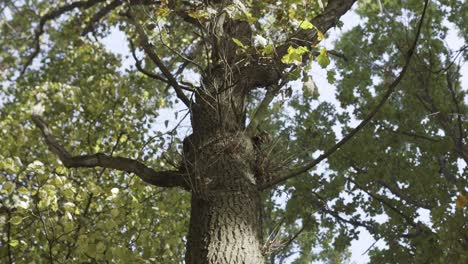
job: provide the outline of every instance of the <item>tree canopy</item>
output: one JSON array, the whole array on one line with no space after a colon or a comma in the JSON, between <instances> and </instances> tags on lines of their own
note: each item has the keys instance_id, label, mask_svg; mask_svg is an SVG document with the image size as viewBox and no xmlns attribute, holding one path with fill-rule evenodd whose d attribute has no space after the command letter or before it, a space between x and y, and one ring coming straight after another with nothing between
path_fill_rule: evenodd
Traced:
<instances>
[{"instance_id":1,"label":"tree canopy","mask_svg":"<svg viewBox=\"0 0 468 264\"><path fill-rule=\"evenodd\" d=\"M468 263L468 153L467 90L462 85L462 67L467 58L468 3L462 0L402 1L373 0L253 1L52 0L5 1L0 2L0 219L0 263L180 263L197 263L194 256L185 257L187 251L197 250L194 220L198 209L219 198L212 190L246 190L245 203L259 195L258 225L262 256L270 263L348 262L350 257L349 245L365 230L382 246L368 248L371 263ZM340 35L331 48L322 44L331 29L344 26L340 18L353 8L360 20L356 26ZM322 99L312 70L317 67L323 68L329 83L336 87L335 104ZM101 40L117 32L123 33L130 54L113 53ZM250 171L229 185L211 174L237 170ZM453 39L466 43L454 48ZM218 161L226 154L233 160Z\"/></svg>"}]
</instances>

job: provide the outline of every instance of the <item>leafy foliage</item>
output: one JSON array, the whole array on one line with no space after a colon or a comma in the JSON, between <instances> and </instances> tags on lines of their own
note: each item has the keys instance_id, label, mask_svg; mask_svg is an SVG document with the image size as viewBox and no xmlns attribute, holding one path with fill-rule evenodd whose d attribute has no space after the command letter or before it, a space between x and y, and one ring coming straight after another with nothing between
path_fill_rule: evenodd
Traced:
<instances>
[{"instance_id":1,"label":"leafy foliage","mask_svg":"<svg viewBox=\"0 0 468 264\"><path fill-rule=\"evenodd\" d=\"M174 170L180 167L184 133L176 123L183 118L178 109L183 101L171 88L172 82L139 45L142 40L138 27L132 26L130 13L137 18L152 47L186 94L202 87L201 82L219 61L208 50L222 49L214 44L208 45L204 34L214 34L211 39L224 40L222 48L234 47L237 68L247 67L251 64L273 66L286 72L278 86L267 84L248 92L246 107L249 119L254 119L263 99L277 89L257 127L272 138L258 148L274 172L299 167L332 147L375 107L404 64L422 9L423 1L360 1L355 12L362 18L360 24L344 33L331 51L319 43L327 36L313 22L332 1L232 1L220 11L201 2L158 1L157 7L138 3L146 1L82 1L96 4L77 8L42 24L41 19L70 1L42 1L0 2L0 97L0 262L43 263L52 261L136 263L179 263L183 261L190 214L190 196L186 191L147 185L133 174L102 168L67 168L47 147L40 132L31 120L31 110L43 112L54 134L66 148L75 154L99 152L138 159L155 170ZM462 88L460 67L467 58L467 44L454 51L449 45L454 30L467 41L467 1L439 0L431 3L409 71L385 105L369 124L320 166L262 192L264 250L272 264L294 258L294 263L344 263L350 259L349 245L364 229L385 246L370 248L371 263L429 262L434 263L465 263L468 259L467 119L466 90ZM312 61L327 69L327 80L337 87L337 104L320 101L310 71ZM221 17L221 12L233 20L247 22L252 38L225 34L223 26L204 29ZM99 42L114 32L122 32L128 41L119 45L128 47L132 54L118 55ZM302 32L314 32L314 44L288 38ZM158 122L165 107L173 110L176 121ZM109 6L114 8L102 17L97 16ZM36 39L41 24L47 29ZM297 89L301 76L305 90Z\"/></svg>"}]
</instances>

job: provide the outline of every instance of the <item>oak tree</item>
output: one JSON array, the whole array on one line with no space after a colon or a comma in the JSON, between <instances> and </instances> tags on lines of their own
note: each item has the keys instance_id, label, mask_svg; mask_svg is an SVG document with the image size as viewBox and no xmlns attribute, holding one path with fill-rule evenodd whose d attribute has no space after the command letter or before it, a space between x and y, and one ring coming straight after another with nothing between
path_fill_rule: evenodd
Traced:
<instances>
[{"instance_id":1,"label":"oak tree","mask_svg":"<svg viewBox=\"0 0 468 264\"><path fill-rule=\"evenodd\" d=\"M361 1L352 0L276 1L169 1L142 0L8 1L0 2L0 51L1 111L0 184L1 262L14 263L283 263L289 258L300 264L319 260L338 264L349 259L349 244L364 230L385 246L368 248L372 262L463 263L468 260L467 185L467 121L466 90L462 90L460 69L466 57L467 44L454 51L448 43L456 30L466 42L467 3L455 0ZM326 68L328 81L336 87L336 105L320 99L311 67ZM322 46L331 29L344 26L341 18L353 8L362 21L339 37L333 48ZM118 54L102 42L114 35L123 36L115 45L130 52Z\"/></svg>"}]
</instances>

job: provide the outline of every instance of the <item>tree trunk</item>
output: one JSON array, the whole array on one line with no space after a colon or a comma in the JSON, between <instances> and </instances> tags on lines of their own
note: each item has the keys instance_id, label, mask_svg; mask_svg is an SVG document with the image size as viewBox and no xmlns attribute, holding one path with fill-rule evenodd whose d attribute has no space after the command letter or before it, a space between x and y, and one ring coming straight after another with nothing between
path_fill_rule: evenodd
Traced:
<instances>
[{"instance_id":1,"label":"tree trunk","mask_svg":"<svg viewBox=\"0 0 468 264\"><path fill-rule=\"evenodd\" d=\"M238 263L250 263L255 264L262 263L263 259L261 251L259 232L260 227L258 211L258 198L257 194L249 192L243 193L233 193L213 195L210 200L200 199L196 197L192 197L192 206L190 228L187 247L186 263L191 264Z\"/></svg>"},{"instance_id":2,"label":"tree trunk","mask_svg":"<svg viewBox=\"0 0 468 264\"><path fill-rule=\"evenodd\" d=\"M245 135L245 106L246 94L253 88L250 79L237 70L235 63L243 59L246 55L237 53L237 46L232 40L233 36L247 43L251 43L251 28L248 22L231 20L223 13L211 26L210 32L214 32L212 43L213 50L211 56L212 64L208 66L202 80L204 91L195 94L195 102L191 107L191 114L193 134L184 140L184 163L189 175L188 179L191 189L192 197L191 217L187 245L186 264L206 264L231 263L258 264L264 262L261 250L261 242L260 195L254 175L254 169L256 157L251 139ZM212 3L219 11L230 1L213 1Z\"/></svg>"},{"instance_id":3,"label":"tree trunk","mask_svg":"<svg viewBox=\"0 0 468 264\"><path fill-rule=\"evenodd\" d=\"M192 189L191 215L190 226L187 244L186 264L247 263L258 264L264 261L261 252L261 238L260 201L259 192L256 187L252 166L253 148L250 139L236 134L214 135L207 137L212 141L207 142L193 136L186 139L184 143L184 152L186 159L186 164L190 164L190 182Z\"/></svg>"}]
</instances>

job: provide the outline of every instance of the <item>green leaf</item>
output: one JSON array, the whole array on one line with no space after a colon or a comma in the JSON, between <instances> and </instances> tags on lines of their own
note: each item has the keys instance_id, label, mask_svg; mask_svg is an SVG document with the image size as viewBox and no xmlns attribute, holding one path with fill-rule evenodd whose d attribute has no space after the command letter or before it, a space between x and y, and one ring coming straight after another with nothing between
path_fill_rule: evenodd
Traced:
<instances>
[{"instance_id":1,"label":"green leaf","mask_svg":"<svg viewBox=\"0 0 468 264\"><path fill-rule=\"evenodd\" d=\"M254 24L257 20L257 18L253 17L253 16L250 12L246 12L244 13L245 17L245 20L250 24Z\"/></svg>"},{"instance_id":2,"label":"green leaf","mask_svg":"<svg viewBox=\"0 0 468 264\"><path fill-rule=\"evenodd\" d=\"M285 63L286 64L293 64L300 65L302 62L302 55L308 51L307 47L301 46L300 46L297 48L295 48L291 46L289 46L288 51L288 53L282 57L281 62Z\"/></svg>"},{"instance_id":3,"label":"green leaf","mask_svg":"<svg viewBox=\"0 0 468 264\"><path fill-rule=\"evenodd\" d=\"M106 245L102 242L98 242L98 244L96 246L96 252L99 253L103 253L105 251L106 247Z\"/></svg>"},{"instance_id":4,"label":"green leaf","mask_svg":"<svg viewBox=\"0 0 468 264\"><path fill-rule=\"evenodd\" d=\"M17 240L10 240L9 245L12 247L17 247L19 245L19 241Z\"/></svg>"},{"instance_id":5,"label":"green leaf","mask_svg":"<svg viewBox=\"0 0 468 264\"><path fill-rule=\"evenodd\" d=\"M265 55L270 55L274 53L274 49L273 45L269 44L268 45L267 44L263 50L262 54Z\"/></svg>"},{"instance_id":6,"label":"green leaf","mask_svg":"<svg viewBox=\"0 0 468 264\"><path fill-rule=\"evenodd\" d=\"M115 208L111 210L111 213L112 217L116 218L119 214L120 213L118 208Z\"/></svg>"},{"instance_id":7,"label":"green leaf","mask_svg":"<svg viewBox=\"0 0 468 264\"><path fill-rule=\"evenodd\" d=\"M290 20L291 18L291 20L295 18L296 14L296 10L294 8L290 8L288 11L288 16Z\"/></svg>"},{"instance_id":8,"label":"green leaf","mask_svg":"<svg viewBox=\"0 0 468 264\"><path fill-rule=\"evenodd\" d=\"M7 194L11 194L13 192L14 188L14 183L10 181L6 181L8 182L5 182L2 188L1 193Z\"/></svg>"},{"instance_id":9,"label":"green leaf","mask_svg":"<svg viewBox=\"0 0 468 264\"><path fill-rule=\"evenodd\" d=\"M327 79L330 84L334 84L336 79L335 80L335 76L336 72L334 70L331 70L327 71Z\"/></svg>"},{"instance_id":10,"label":"green leaf","mask_svg":"<svg viewBox=\"0 0 468 264\"><path fill-rule=\"evenodd\" d=\"M298 80L301 76L301 72L302 72L300 68L299 67L297 68L292 71L288 73L288 79L292 81L294 80Z\"/></svg>"},{"instance_id":11,"label":"green leaf","mask_svg":"<svg viewBox=\"0 0 468 264\"><path fill-rule=\"evenodd\" d=\"M75 209L75 204L71 202L67 202L66 204L65 202L63 206L65 211L69 212L73 212Z\"/></svg>"},{"instance_id":12,"label":"green leaf","mask_svg":"<svg viewBox=\"0 0 468 264\"><path fill-rule=\"evenodd\" d=\"M23 218L19 216L16 216L12 217L9 221L10 223L14 225L18 225L21 224L21 223L23 219Z\"/></svg>"},{"instance_id":13,"label":"green leaf","mask_svg":"<svg viewBox=\"0 0 468 264\"><path fill-rule=\"evenodd\" d=\"M232 38L233 42L238 46L244 49L247 49L248 47L249 46L245 46L240 40L236 38Z\"/></svg>"},{"instance_id":14,"label":"green leaf","mask_svg":"<svg viewBox=\"0 0 468 264\"><path fill-rule=\"evenodd\" d=\"M317 56L317 60L319 64L322 68L326 68L330 63L327 50L323 47L322 47L320 51L320 53L318 57Z\"/></svg>"},{"instance_id":15,"label":"green leaf","mask_svg":"<svg viewBox=\"0 0 468 264\"><path fill-rule=\"evenodd\" d=\"M312 29L316 27L313 24L306 20L305 20L301 22L299 26L300 28L305 30L310 29Z\"/></svg>"},{"instance_id":16,"label":"green leaf","mask_svg":"<svg viewBox=\"0 0 468 264\"><path fill-rule=\"evenodd\" d=\"M18 190L19 193L24 194L28 194L29 192L28 188L24 187L19 187Z\"/></svg>"}]
</instances>

